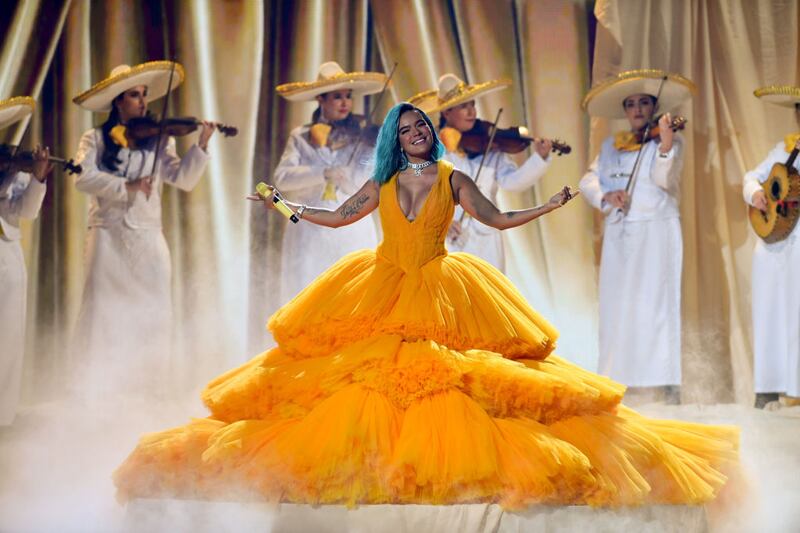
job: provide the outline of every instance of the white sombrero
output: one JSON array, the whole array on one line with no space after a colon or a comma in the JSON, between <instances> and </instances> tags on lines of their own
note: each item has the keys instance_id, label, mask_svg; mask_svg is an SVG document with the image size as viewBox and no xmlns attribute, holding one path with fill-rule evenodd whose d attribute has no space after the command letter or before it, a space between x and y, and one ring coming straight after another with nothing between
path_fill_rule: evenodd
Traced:
<instances>
[{"instance_id":1,"label":"white sombrero","mask_svg":"<svg viewBox=\"0 0 800 533\"><path fill-rule=\"evenodd\" d=\"M439 78L438 89L433 89L421 92L409 98L408 102L429 114L444 110L487 94L504 89L512 85L512 80L504 78L473 85L469 85L452 73L446 73Z\"/></svg>"},{"instance_id":2,"label":"white sombrero","mask_svg":"<svg viewBox=\"0 0 800 533\"><path fill-rule=\"evenodd\" d=\"M277 93L288 100L293 101L305 101L312 100L317 96L332 91L344 89L352 90L354 94L363 95L373 94L381 91L386 83L387 75L377 72L345 72L337 62L326 62L319 67L317 80L309 82L295 82L283 84L276 87Z\"/></svg>"},{"instance_id":3,"label":"white sombrero","mask_svg":"<svg viewBox=\"0 0 800 533\"><path fill-rule=\"evenodd\" d=\"M35 108L35 101L32 97L24 96L19 97L14 97L4 100L0 100L0 130L9 126L31 114Z\"/></svg>"},{"instance_id":4,"label":"white sombrero","mask_svg":"<svg viewBox=\"0 0 800 533\"><path fill-rule=\"evenodd\" d=\"M756 89L753 94L766 102L781 106L794 108L800 101L800 87L792 86L769 86Z\"/></svg>"},{"instance_id":5,"label":"white sombrero","mask_svg":"<svg viewBox=\"0 0 800 533\"><path fill-rule=\"evenodd\" d=\"M146 86L148 90L148 101L152 101L167 95L173 62L169 61L151 61L134 66L122 65L115 67L107 78L99 82L74 98L73 102L86 109L96 112L107 112L111 110L112 102L117 96L127 90L140 85ZM173 90L185 80L184 68L179 63L175 63L171 86Z\"/></svg>"},{"instance_id":6,"label":"white sombrero","mask_svg":"<svg viewBox=\"0 0 800 533\"><path fill-rule=\"evenodd\" d=\"M625 118L623 103L626 98L635 94L646 94L657 97L662 80L666 79L660 94L658 108L660 112L669 112L691 97L696 91L696 86L688 79L680 75L656 69L640 69L623 72L614 77L605 80L595 85L587 94L583 101L582 106L590 115L615 119Z\"/></svg>"}]
</instances>

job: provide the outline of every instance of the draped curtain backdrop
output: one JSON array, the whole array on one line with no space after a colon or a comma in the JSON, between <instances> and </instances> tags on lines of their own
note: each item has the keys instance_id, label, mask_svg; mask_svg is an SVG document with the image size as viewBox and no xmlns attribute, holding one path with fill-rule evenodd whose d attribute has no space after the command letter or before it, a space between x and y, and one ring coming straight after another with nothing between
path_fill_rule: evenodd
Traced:
<instances>
[{"instance_id":1,"label":"draped curtain backdrop","mask_svg":"<svg viewBox=\"0 0 800 533\"><path fill-rule=\"evenodd\" d=\"M502 106L501 126L525 125L536 135L563 138L574 147L571 155L559 158L534 190L501 196L502 206L519 207L545 200L565 183L575 185L599 147L599 139L621 125L589 120L579 106L592 81L626 69L648 67L678 71L697 82L700 94L684 110L689 119L687 158L683 175L685 388L689 401L746 400L752 388L749 307L749 276L753 237L747 226L739 187L744 170L755 165L777 139L795 128L792 117L763 105L750 94L757 85L798 82L798 7L795 1L732 2L722 1L584 0L300 0L295 2L242 0L71 0L25 0L6 2L0 13L0 98L29 94L39 102L32 121L0 133L0 141L26 144L42 141L58 155L74 155L81 132L105 120L70 103L73 96L107 75L114 66L173 57L186 67L187 79L170 100L171 113L206 118L238 126L239 136L228 140L215 135L209 148L213 157L203 182L190 194L171 189L165 198L164 226L173 256L173 294L177 323L174 365L187 389L270 346L264 323L278 305L280 253L313 254L313 246L281 248L286 219L243 201L255 182L270 177L291 129L308 121L315 105L288 103L273 91L278 83L313 79L321 62L335 60L347 70L389 70L398 63L392 86L374 115L378 123L392 104L435 85L439 75L451 71L469 83L509 76L514 87L477 100L478 116L491 121ZM75 190L72 178L57 170L51 179L41 216L24 228L24 245L29 272L29 333L26 363L26 394L29 401L53 397L72 367L67 346L83 286L87 198ZM595 214L581 200L541 220L507 233L509 275L536 308L550 318L562 332L558 353L594 369L597 349L597 263L601 227ZM369 113L377 98L356 102L356 112ZM179 139L179 150L186 149L195 137ZM161 100L150 107L160 113Z\"/></svg>"}]
</instances>

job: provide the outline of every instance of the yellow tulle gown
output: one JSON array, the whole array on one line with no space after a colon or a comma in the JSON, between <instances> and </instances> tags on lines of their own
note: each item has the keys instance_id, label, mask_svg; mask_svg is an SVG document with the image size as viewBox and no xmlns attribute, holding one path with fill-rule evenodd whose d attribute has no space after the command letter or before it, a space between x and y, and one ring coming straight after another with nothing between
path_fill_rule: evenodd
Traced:
<instances>
[{"instance_id":1,"label":"yellow tulle gown","mask_svg":"<svg viewBox=\"0 0 800 533\"><path fill-rule=\"evenodd\" d=\"M355 504L497 502L510 509L535 504L635 505L645 503L701 503L714 499L726 482L726 472L736 466L738 450L737 428L648 419L621 405L625 387L552 355L558 333L499 271L477 257L460 253L448 254L443 243L455 209L450 186L451 163L438 162L438 178L415 221L407 221L398 204L396 176L381 188L379 209L385 238L376 250L365 250L345 256L269 319L269 325L278 346L212 381L202 395L211 415L184 426L145 436L113 476L121 499L161 497Z\"/></svg>"}]
</instances>

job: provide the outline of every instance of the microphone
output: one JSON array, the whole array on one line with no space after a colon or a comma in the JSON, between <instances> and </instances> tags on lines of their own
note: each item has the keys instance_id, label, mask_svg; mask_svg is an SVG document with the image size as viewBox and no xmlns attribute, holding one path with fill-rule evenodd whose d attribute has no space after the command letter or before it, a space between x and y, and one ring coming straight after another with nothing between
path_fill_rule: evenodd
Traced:
<instances>
[{"instance_id":1,"label":"microphone","mask_svg":"<svg viewBox=\"0 0 800 533\"><path fill-rule=\"evenodd\" d=\"M256 191L262 196L266 198L271 195L275 208L282 214L295 224L299 222L299 218L285 202L278 191L274 187L260 181L256 186Z\"/></svg>"}]
</instances>

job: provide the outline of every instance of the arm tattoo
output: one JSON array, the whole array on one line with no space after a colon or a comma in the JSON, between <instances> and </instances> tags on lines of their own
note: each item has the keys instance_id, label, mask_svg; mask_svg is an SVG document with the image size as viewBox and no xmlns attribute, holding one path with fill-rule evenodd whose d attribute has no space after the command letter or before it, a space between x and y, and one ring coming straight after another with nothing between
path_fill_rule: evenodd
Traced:
<instances>
[{"instance_id":1,"label":"arm tattoo","mask_svg":"<svg viewBox=\"0 0 800 533\"><path fill-rule=\"evenodd\" d=\"M515 212L507 212L506 215L507 218L510 219L514 218L516 214Z\"/></svg>"},{"instance_id":2,"label":"arm tattoo","mask_svg":"<svg viewBox=\"0 0 800 533\"><path fill-rule=\"evenodd\" d=\"M347 219L352 217L358 214L363 206L369 199L369 194L362 194L350 202L347 203L342 206L340 212L343 219Z\"/></svg>"}]
</instances>

